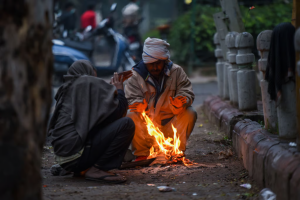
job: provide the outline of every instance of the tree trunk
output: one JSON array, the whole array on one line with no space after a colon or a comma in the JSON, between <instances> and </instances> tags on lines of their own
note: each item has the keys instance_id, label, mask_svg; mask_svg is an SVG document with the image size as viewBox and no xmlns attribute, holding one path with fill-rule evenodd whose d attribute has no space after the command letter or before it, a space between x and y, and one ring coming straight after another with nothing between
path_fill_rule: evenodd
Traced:
<instances>
[{"instance_id":1,"label":"tree trunk","mask_svg":"<svg viewBox=\"0 0 300 200\"><path fill-rule=\"evenodd\" d=\"M51 102L51 81L53 65L51 37L52 39L52 0L1 0L0 7L0 199L27 199L33 200L42 198L41 159L42 152Z\"/></svg>"}]
</instances>

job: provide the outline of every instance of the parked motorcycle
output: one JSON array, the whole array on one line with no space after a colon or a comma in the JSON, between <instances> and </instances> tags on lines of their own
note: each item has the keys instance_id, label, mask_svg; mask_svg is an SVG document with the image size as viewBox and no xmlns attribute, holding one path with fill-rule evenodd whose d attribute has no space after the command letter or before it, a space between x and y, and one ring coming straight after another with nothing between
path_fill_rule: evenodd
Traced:
<instances>
[{"instance_id":1,"label":"parked motorcycle","mask_svg":"<svg viewBox=\"0 0 300 200\"><path fill-rule=\"evenodd\" d=\"M54 72L55 74L53 80L54 85L62 84L63 76L67 71L70 65L75 61L79 59L83 59L90 60L94 65L97 70L98 77L108 76L113 74L113 72L119 72L129 70L136 64L129 53L129 45L126 39L120 34L113 29L113 22L111 17L109 17L100 22L96 28L92 30L91 27L87 27L83 34L77 34L78 37L75 41L71 38L65 38L52 41L54 42L53 51L55 64L54 65ZM116 4L112 4L111 11L112 12L116 11Z\"/></svg>"}]
</instances>

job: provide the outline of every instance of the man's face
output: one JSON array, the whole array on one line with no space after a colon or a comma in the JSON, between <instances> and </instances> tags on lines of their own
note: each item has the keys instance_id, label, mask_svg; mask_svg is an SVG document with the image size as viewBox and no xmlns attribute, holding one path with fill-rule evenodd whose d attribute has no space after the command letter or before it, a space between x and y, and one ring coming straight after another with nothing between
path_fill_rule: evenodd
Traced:
<instances>
[{"instance_id":1,"label":"man's face","mask_svg":"<svg viewBox=\"0 0 300 200\"><path fill-rule=\"evenodd\" d=\"M161 73L164 67L165 61L157 61L153 63L146 64L146 67L148 71L151 75L155 77L159 77L159 76Z\"/></svg>"}]
</instances>

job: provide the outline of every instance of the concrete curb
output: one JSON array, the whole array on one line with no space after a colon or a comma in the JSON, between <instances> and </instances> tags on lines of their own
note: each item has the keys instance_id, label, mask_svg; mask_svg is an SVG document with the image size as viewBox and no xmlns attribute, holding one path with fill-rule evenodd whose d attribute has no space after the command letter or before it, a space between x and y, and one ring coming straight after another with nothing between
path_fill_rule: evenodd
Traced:
<instances>
[{"instance_id":1,"label":"concrete curb","mask_svg":"<svg viewBox=\"0 0 300 200\"><path fill-rule=\"evenodd\" d=\"M295 147L291 147L287 144L291 141L282 140L276 135L274 135L265 130L256 120L263 120L263 114L261 110L248 112L241 112L232 106L227 102L216 96L209 96L204 102L203 110L205 115L222 130L225 132L228 137L232 139L233 147L239 158L241 158L244 166L249 172L249 176L253 178L259 186L269 188L277 194L277 200L284 200L289 199L293 200L300 199L300 154Z\"/></svg>"}]
</instances>

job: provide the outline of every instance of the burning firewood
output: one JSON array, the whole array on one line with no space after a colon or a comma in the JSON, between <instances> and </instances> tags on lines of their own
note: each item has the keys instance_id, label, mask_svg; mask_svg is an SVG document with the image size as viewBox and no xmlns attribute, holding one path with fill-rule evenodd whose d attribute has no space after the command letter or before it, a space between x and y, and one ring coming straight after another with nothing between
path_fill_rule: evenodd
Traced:
<instances>
[{"instance_id":1,"label":"burning firewood","mask_svg":"<svg viewBox=\"0 0 300 200\"><path fill-rule=\"evenodd\" d=\"M145 112L141 113L141 118L145 120L145 122L148 132L149 135L154 137L156 142L155 148L153 145L150 149L150 154L148 158L155 158L159 156L159 154L161 158L164 155L165 159L160 158L155 161L152 165L156 163L168 161L165 163L169 164L178 163L182 163L187 166L195 164L193 162L185 158L185 153L178 149L181 143L181 142L178 135L177 137L177 130L172 123L172 127L174 135L173 138L167 137L169 138L165 138L164 133L162 133L158 127L154 125L154 124L151 119L147 116Z\"/></svg>"}]
</instances>

